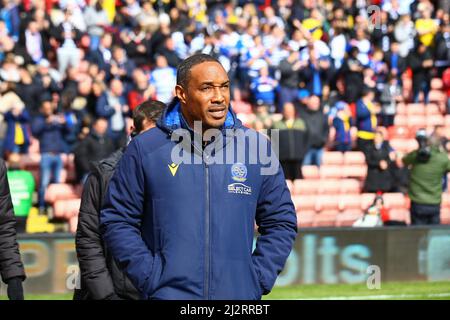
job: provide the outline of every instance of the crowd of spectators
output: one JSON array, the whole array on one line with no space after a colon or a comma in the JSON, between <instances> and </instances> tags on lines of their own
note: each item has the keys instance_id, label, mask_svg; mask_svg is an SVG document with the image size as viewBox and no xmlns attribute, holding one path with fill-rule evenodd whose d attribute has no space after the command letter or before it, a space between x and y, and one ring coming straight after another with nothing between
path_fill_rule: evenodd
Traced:
<instances>
[{"instance_id":1,"label":"crowd of spectators","mask_svg":"<svg viewBox=\"0 0 450 320\"><path fill-rule=\"evenodd\" d=\"M51 180L58 181L62 165L61 153L76 153L77 181L82 182L88 170L87 160L98 160L109 152L126 144L129 118L133 109L146 99L156 99L167 103L173 98L177 66L181 60L197 52L213 55L223 64L230 77L233 109L240 115L255 115L249 125L258 130L272 128L296 128L303 132L295 154L284 159L286 168L290 166L292 179L301 178L300 164L320 165L324 148L345 152L356 148L368 154L369 167L373 157L382 159L384 167L396 162L392 151L384 146L377 127L394 125L397 102L429 102L430 82L433 77L442 77L448 99L450 92L450 1L410 0L262 0L250 1L176 0L2 0L0 6L0 152L5 159L12 154L26 154L33 138L38 140L42 157L39 187L39 207L45 208L44 193ZM412 78L412 92L408 93L403 86L404 77ZM359 131L354 142L350 133L352 126ZM335 129L334 141L328 141L330 128ZM271 120L274 113L284 114L283 119ZM379 172L372 172L385 182ZM450 109L449 99L445 111Z\"/></svg>"}]
</instances>

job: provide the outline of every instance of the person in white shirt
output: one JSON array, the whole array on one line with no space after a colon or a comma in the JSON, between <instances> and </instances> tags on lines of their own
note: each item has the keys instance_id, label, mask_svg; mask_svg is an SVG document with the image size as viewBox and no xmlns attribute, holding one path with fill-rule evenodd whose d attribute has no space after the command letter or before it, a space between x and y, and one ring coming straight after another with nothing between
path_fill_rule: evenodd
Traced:
<instances>
[{"instance_id":1,"label":"person in white shirt","mask_svg":"<svg viewBox=\"0 0 450 320\"><path fill-rule=\"evenodd\" d=\"M151 72L150 81L150 87L153 95L155 95L157 100L161 101L165 103L169 103L172 99L174 95L174 90L176 83L176 69L169 66L166 57L162 55L156 55L156 68Z\"/></svg>"}]
</instances>

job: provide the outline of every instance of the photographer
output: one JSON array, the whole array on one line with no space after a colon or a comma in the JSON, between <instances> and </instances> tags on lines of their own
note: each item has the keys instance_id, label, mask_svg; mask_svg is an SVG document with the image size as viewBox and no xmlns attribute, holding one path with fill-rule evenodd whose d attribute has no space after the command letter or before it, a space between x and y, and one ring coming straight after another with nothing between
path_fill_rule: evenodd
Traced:
<instances>
[{"instance_id":1,"label":"photographer","mask_svg":"<svg viewBox=\"0 0 450 320\"><path fill-rule=\"evenodd\" d=\"M414 225L440 224L440 207L442 191L442 179L446 172L450 171L450 161L446 153L441 151L439 147L439 142L429 138L426 133L425 129L419 129L416 134L416 138L419 144L419 149L407 154L403 159L403 163L411 168L408 192L411 202L411 223Z\"/></svg>"}]
</instances>

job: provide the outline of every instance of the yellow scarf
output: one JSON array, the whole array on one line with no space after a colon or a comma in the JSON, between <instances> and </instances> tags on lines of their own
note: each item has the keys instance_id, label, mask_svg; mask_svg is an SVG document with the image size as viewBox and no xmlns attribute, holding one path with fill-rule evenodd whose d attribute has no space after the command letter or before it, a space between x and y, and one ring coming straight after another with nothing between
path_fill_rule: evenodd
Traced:
<instances>
[{"instance_id":1,"label":"yellow scarf","mask_svg":"<svg viewBox=\"0 0 450 320\"><path fill-rule=\"evenodd\" d=\"M24 133L21 126L19 122L16 122L15 125L15 134L14 141L16 145L23 145L25 141L24 137Z\"/></svg>"}]
</instances>

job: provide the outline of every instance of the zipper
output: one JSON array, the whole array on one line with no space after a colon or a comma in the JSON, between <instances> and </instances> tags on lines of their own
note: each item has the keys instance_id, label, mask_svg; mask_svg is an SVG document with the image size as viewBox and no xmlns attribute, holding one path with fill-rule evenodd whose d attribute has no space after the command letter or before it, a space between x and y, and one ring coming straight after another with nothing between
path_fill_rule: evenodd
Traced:
<instances>
[{"instance_id":1,"label":"zipper","mask_svg":"<svg viewBox=\"0 0 450 320\"><path fill-rule=\"evenodd\" d=\"M209 184L209 166L205 162L205 180L206 190L205 223L205 278L205 282L204 295L206 300L209 300L210 272L210 207Z\"/></svg>"},{"instance_id":2,"label":"zipper","mask_svg":"<svg viewBox=\"0 0 450 320\"><path fill-rule=\"evenodd\" d=\"M204 278L204 299L209 300L210 288L210 255L211 257L210 250L210 196L209 167L207 163L203 159L203 151L196 146L194 142L192 142L193 147L199 152L202 157L202 161L204 166L205 172L205 189L206 193L205 202L205 244L204 248L205 256L204 263L205 267ZM209 157L207 154L206 156L207 160Z\"/></svg>"}]
</instances>

